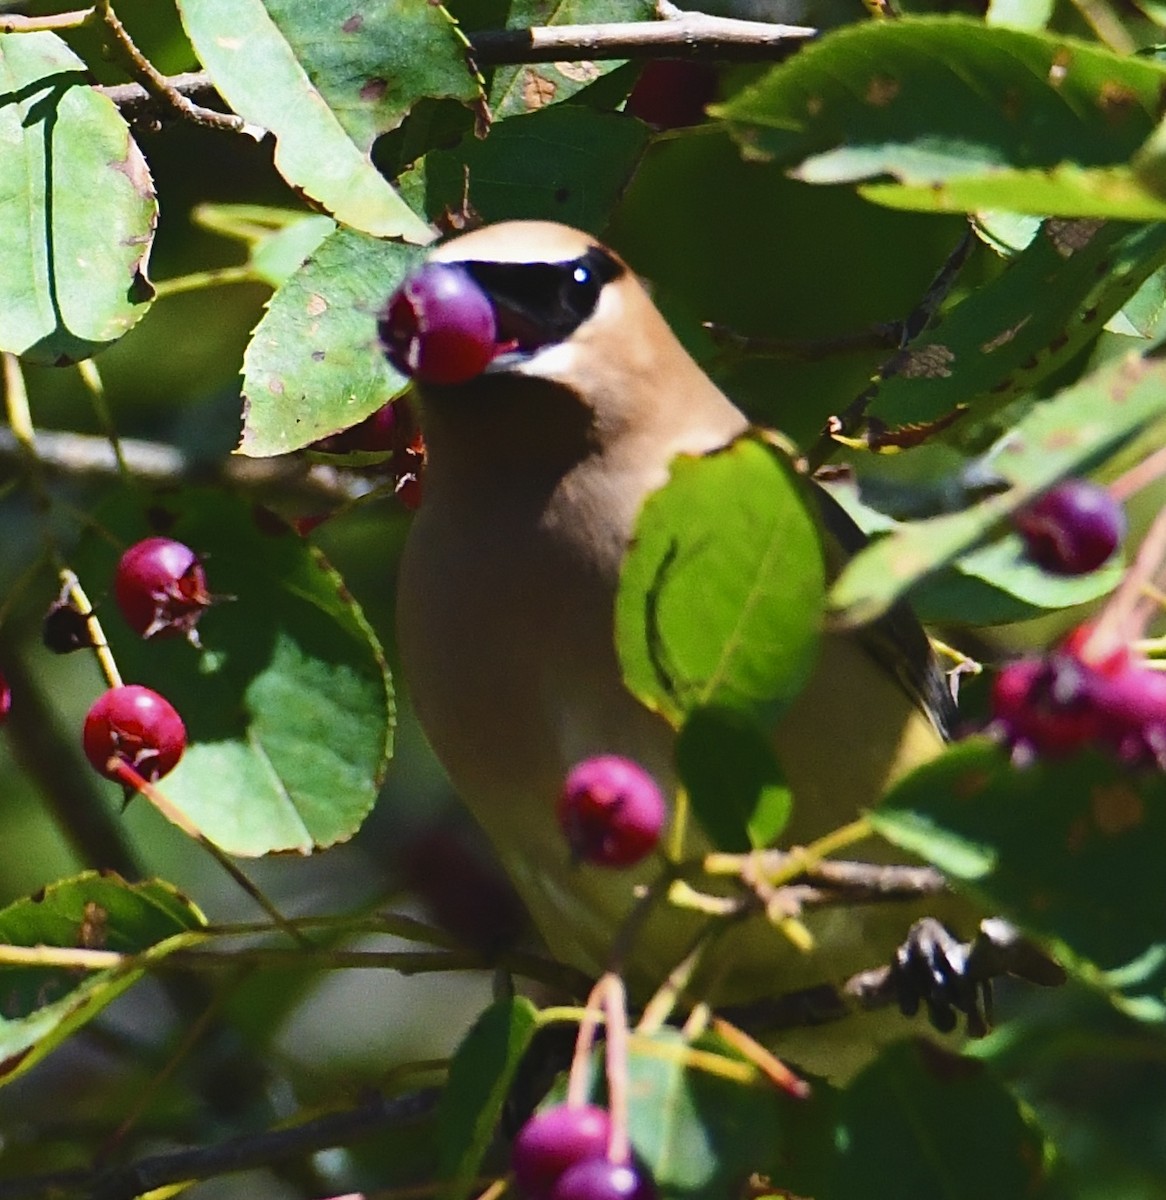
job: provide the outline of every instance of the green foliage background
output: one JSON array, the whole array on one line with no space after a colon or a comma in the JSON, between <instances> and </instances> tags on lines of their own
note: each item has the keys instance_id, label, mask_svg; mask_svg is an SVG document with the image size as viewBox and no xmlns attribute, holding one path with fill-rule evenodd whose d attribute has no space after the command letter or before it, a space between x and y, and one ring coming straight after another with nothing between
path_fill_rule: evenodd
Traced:
<instances>
[{"instance_id":1,"label":"green foliage background","mask_svg":"<svg viewBox=\"0 0 1166 1200\"><path fill-rule=\"evenodd\" d=\"M15 232L0 274L0 349L19 359L44 457L31 467L12 437L0 442L0 662L16 700L0 749L0 805L8 850L0 859L0 942L147 955L83 975L61 968L0 965L0 1196L143 1193L122 1178L95 1194L101 1170L345 1110L365 1085L391 1097L445 1084L440 1104L314 1155L301 1153L188 1188L193 1195L292 1198L432 1184L465 1196L505 1168L498 1130L550 1086L529 1080L556 1019L525 999L493 998L489 955L522 935L522 918L391 687L394 568L409 516L387 492L358 504L384 467L316 468L302 448L369 415L405 386L375 352L374 313L448 214L560 219L599 234L631 262L694 355L750 414L813 452L823 425L883 375L868 412L891 429L960 418L905 454L853 453L861 488L838 484L837 497L878 540L833 588L804 575L809 613L863 621L905 593L955 641L988 661L1047 644L1115 586L1119 567L1068 583L1034 573L1000 523L1025 498L1067 472L1112 479L1164 442L1166 396L1160 359L1166 254L1160 7L1097 3L911 4L903 19L875 20L856 2L768 14L840 28L778 65L720 65L712 116L689 128L655 131L622 109L638 67L571 63L466 69L464 31L650 18L636 0L454 4L123 0L116 8L138 47L164 74L206 67L233 110L273 138L202 128L181 119L131 128L82 78L124 83L128 69L99 28L2 35L0 222ZM1055 945L1074 978L1057 992L1002 988L999 1029L956 1061L902 1041L848 1085L821 1084L802 1106L762 1085L734 1049L711 1035L695 1048L727 1066L710 1076L669 1032L633 1045L633 1139L668 1196L723 1198L753 1169L800 1196L1166 1197L1161 777L1128 778L1100 757L1018 775L998 748L973 739L902 783L881 811L880 829ZM266 929L250 959L218 926L267 919L205 853L140 797L126 807L81 759L76 730L103 681L90 656L52 657L39 641L60 562L77 569L125 672L186 696L194 745L173 798L229 851L285 916L312 919L310 951ZM229 599L208 614L204 655L182 642L144 652L119 625L107 589L113 555L163 508L181 523ZM728 696L743 719L799 685L812 622L781 615L746 639L762 664L783 638L798 648L756 695L748 655L720 692L687 697L677 722ZM764 765L733 780L733 817L709 832L728 849L773 836L790 797ZM651 544L691 530L687 487L713 489L725 462L691 470L654 504L624 608L654 584ZM805 533L803 499L758 445L734 450L780 532ZM935 321L895 341L966 230L972 212L980 232ZM1146 819L1081 849L1074 836L1097 794L1134 794ZM80 458L113 428L134 456L166 451L159 473L123 479ZM1022 449L993 463L1010 490L976 503L961 474L1009 430ZM255 744L276 760L296 817L257 800ZM709 647L703 616L664 630L695 674ZM652 691L636 623L623 620L620 647L638 692ZM722 572L755 587L748 521ZM746 737L742 723L690 728L688 753L713 754L701 738ZM1130 504L1136 536L1166 498L1161 482ZM985 683L970 682L962 700L969 727L984 713ZM974 815L949 800L972 778L984 797ZM301 540L285 523L343 510ZM155 299L132 272L146 245ZM71 363L97 351L100 387ZM62 10L40 3L2 6L30 18ZM717 790L696 768L698 812ZM131 133L154 181L131 167ZM212 971L181 956L220 954ZM115 869L135 887L85 873Z\"/></svg>"}]
</instances>

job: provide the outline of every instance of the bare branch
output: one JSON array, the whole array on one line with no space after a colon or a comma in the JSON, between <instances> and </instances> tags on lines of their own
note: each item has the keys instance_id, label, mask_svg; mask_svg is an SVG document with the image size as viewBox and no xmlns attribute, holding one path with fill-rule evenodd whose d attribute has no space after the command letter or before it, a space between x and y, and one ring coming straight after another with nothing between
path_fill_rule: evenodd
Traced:
<instances>
[{"instance_id":1,"label":"bare branch","mask_svg":"<svg viewBox=\"0 0 1166 1200\"><path fill-rule=\"evenodd\" d=\"M564 25L515 30L491 30L467 33L471 56L478 68L527 63L665 58L691 58L709 60L767 61L784 58L817 33L814 28L711 16L662 6L665 20L595 25ZM99 87L95 89L111 98L127 116L141 117L192 116L180 101L210 101L217 95L209 75L201 71L166 77L155 73L149 90L139 83ZM240 129L242 120L190 104L204 122Z\"/></svg>"},{"instance_id":2,"label":"bare branch","mask_svg":"<svg viewBox=\"0 0 1166 1200\"><path fill-rule=\"evenodd\" d=\"M189 1180L200 1180L304 1157L333 1147L351 1144L385 1130L401 1128L430 1115L436 1106L439 1090L431 1088L397 1096L368 1098L352 1109L334 1112L292 1126L229 1139L217 1144L154 1155L105 1172L67 1171L0 1182L0 1200L35 1200L39 1197L85 1196L92 1200L128 1200L164 1186Z\"/></svg>"}]
</instances>

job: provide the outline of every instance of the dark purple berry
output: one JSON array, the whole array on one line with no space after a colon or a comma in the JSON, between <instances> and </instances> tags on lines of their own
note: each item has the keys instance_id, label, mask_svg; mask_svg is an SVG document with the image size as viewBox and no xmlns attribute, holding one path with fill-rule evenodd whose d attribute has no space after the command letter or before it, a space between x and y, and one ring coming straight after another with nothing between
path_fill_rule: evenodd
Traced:
<instances>
[{"instance_id":1,"label":"dark purple berry","mask_svg":"<svg viewBox=\"0 0 1166 1200\"><path fill-rule=\"evenodd\" d=\"M662 129L678 128L697 124L705 120L705 107L715 99L717 88L717 72L711 64L692 61L663 59L647 62L626 101L627 112L650 124Z\"/></svg>"},{"instance_id":2,"label":"dark purple berry","mask_svg":"<svg viewBox=\"0 0 1166 1200\"><path fill-rule=\"evenodd\" d=\"M399 434L400 417L399 402L390 401L356 424L312 443L312 449L331 454L342 454L388 452L393 451Z\"/></svg>"},{"instance_id":3,"label":"dark purple berry","mask_svg":"<svg viewBox=\"0 0 1166 1200\"><path fill-rule=\"evenodd\" d=\"M550 1193L550 1200L656 1200L656 1191L650 1179L633 1164L614 1164L603 1157L581 1162L565 1171Z\"/></svg>"},{"instance_id":4,"label":"dark purple berry","mask_svg":"<svg viewBox=\"0 0 1166 1200\"><path fill-rule=\"evenodd\" d=\"M1124 511L1107 490L1083 480L1071 479L1061 483L1015 514L1014 523L1025 543L1028 556L1045 570L1061 575L1080 575L1097 569L1115 552L1124 537L1126 524Z\"/></svg>"},{"instance_id":5,"label":"dark purple berry","mask_svg":"<svg viewBox=\"0 0 1166 1200\"><path fill-rule=\"evenodd\" d=\"M116 571L114 585L117 603L128 625L143 638L185 636L197 645L196 623L212 602L202 564L195 552L182 543L165 537L150 537L136 543L123 554Z\"/></svg>"},{"instance_id":6,"label":"dark purple berry","mask_svg":"<svg viewBox=\"0 0 1166 1200\"><path fill-rule=\"evenodd\" d=\"M42 624L42 640L47 649L57 654L65 654L92 646L92 640L88 620L68 599L61 598L53 602L47 611Z\"/></svg>"},{"instance_id":7,"label":"dark purple berry","mask_svg":"<svg viewBox=\"0 0 1166 1200\"><path fill-rule=\"evenodd\" d=\"M529 1200L547 1200L555 1183L565 1170L583 1160L602 1157L606 1153L611 1131L610 1117L605 1110L593 1105L571 1106L565 1104L545 1109L531 1117L520 1130L513 1145L511 1161L520 1192Z\"/></svg>"},{"instance_id":8,"label":"dark purple berry","mask_svg":"<svg viewBox=\"0 0 1166 1200\"><path fill-rule=\"evenodd\" d=\"M85 718L83 729L83 748L90 762L99 773L124 784L130 781L121 765L128 766L145 779L153 781L169 773L177 764L185 749L186 733L182 720L171 704L155 691L140 685L124 685L107 690L94 702Z\"/></svg>"},{"instance_id":9,"label":"dark purple berry","mask_svg":"<svg viewBox=\"0 0 1166 1200\"><path fill-rule=\"evenodd\" d=\"M580 762L567 776L557 806L558 819L574 855L579 860L597 865L622 867L637 863L656 847L667 816L665 801L654 779L634 761L614 755L603 755Z\"/></svg>"},{"instance_id":10,"label":"dark purple berry","mask_svg":"<svg viewBox=\"0 0 1166 1200\"><path fill-rule=\"evenodd\" d=\"M428 262L407 278L387 303L378 321L378 333L385 356L398 371L423 383L456 384L474 378L484 370L496 353L496 324L494 310L487 295L461 266Z\"/></svg>"}]
</instances>

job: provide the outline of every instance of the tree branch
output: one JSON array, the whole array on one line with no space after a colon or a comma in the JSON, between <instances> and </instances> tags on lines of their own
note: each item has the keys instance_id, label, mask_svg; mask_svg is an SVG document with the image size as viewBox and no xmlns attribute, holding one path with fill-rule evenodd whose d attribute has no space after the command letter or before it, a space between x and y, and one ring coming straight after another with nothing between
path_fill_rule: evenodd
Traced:
<instances>
[{"instance_id":1,"label":"tree branch","mask_svg":"<svg viewBox=\"0 0 1166 1200\"><path fill-rule=\"evenodd\" d=\"M296 1125L233 1138L214 1145L157 1154L119 1168L96 1172L77 1170L14 1179L0 1183L0 1200L35 1200L39 1197L84 1196L91 1200L127 1200L173 1183L206 1179L304 1157L332 1147L351 1144L378 1132L403 1127L430 1115L436 1106L439 1089L431 1088L392 1097L372 1096L352 1109L331 1113Z\"/></svg>"},{"instance_id":2,"label":"tree branch","mask_svg":"<svg viewBox=\"0 0 1166 1200\"><path fill-rule=\"evenodd\" d=\"M490 30L466 33L472 59L478 68L544 62L669 58L747 61L765 61L785 58L818 32L814 28L712 16L697 12L683 12L668 4L661 4L662 20L613 24L548 26L514 30ZM191 72L167 77L158 75L151 90L137 83L96 87L97 91L109 97L128 117L159 121L176 115L175 97L208 102L217 96L211 77L206 72ZM240 121L238 117L223 117L223 122Z\"/></svg>"}]
</instances>

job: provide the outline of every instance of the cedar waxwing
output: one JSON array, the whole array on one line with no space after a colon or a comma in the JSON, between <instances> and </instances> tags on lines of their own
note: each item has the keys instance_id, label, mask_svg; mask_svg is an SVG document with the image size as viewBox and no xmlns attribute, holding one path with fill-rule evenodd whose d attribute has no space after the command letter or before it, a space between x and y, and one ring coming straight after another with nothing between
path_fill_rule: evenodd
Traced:
<instances>
[{"instance_id":1,"label":"cedar waxwing","mask_svg":"<svg viewBox=\"0 0 1166 1200\"><path fill-rule=\"evenodd\" d=\"M666 481L673 456L713 452L748 430L749 423L684 350L629 267L587 235L552 223L511 221L459 236L434 249L428 261L459 265L489 299L497 314L500 340L520 329L521 341L464 383L418 385L428 456L423 499L408 537L400 572L398 634L404 673L420 723L454 786L485 830L554 955L594 975L605 967L614 932L660 864L654 858L624 872L577 864L555 817L556 800L568 771L583 759L606 752L628 756L650 770L669 796L676 786L673 727L634 699L622 682L613 639L614 603L621 563L643 500ZM773 745L794 797L794 815L781 843L799 846L844 824L877 801L890 781L941 751L950 702L920 626L898 611L877 639L827 633L810 683L774 729ZM717 945L711 972L719 999L771 995L833 981L888 959L916 917L937 907L929 902L818 908L804 917L818 948L803 954L761 916L735 927ZM662 905L649 920L624 967L635 989L657 986L688 950L702 917ZM903 856L871 839L846 856L891 862ZM847 519L823 496L824 521L845 535Z\"/></svg>"}]
</instances>

